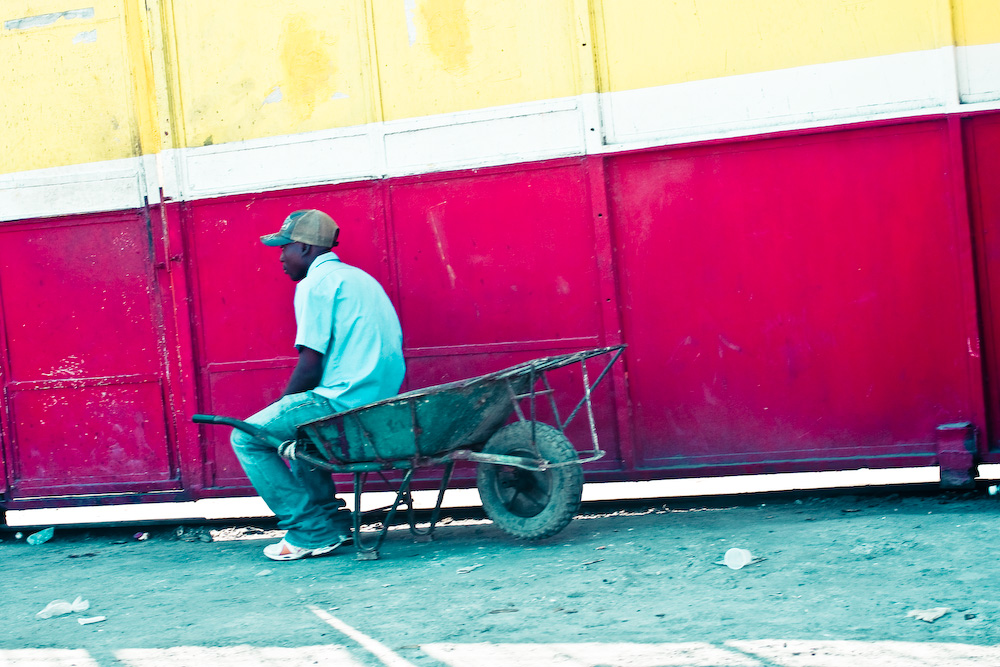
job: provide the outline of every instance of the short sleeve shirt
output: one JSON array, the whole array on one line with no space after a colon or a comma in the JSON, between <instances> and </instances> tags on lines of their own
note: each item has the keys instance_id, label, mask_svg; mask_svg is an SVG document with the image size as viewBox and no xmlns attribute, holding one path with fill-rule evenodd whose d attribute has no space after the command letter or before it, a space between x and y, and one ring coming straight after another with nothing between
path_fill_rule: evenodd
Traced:
<instances>
[{"instance_id":1,"label":"short sleeve shirt","mask_svg":"<svg viewBox=\"0 0 1000 667\"><path fill-rule=\"evenodd\" d=\"M308 269L307 274L296 286L294 304L297 327L295 347L307 347L324 354L324 368L320 383L313 391L331 401L338 410L345 410L396 395L401 385L405 371L400 323L392 304L384 290L375 279L360 269L343 263L333 252L320 255Z\"/></svg>"}]
</instances>

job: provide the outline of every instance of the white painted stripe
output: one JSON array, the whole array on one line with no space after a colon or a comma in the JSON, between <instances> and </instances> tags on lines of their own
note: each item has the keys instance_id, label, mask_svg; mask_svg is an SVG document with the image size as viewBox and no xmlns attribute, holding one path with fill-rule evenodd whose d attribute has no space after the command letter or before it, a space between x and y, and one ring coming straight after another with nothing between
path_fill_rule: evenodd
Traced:
<instances>
[{"instance_id":1,"label":"white painted stripe","mask_svg":"<svg viewBox=\"0 0 1000 667\"><path fill-rule=\"evenodd\" d=\"M368 134L376 129L372 125L351 128L224 144L215 146L170 151L172 161L176 166L178 192L168 193L176 198L191 199L243 192L253 192L278 188L373 178L381 175L376 171Z\"/></svg>"},{"instance_id":2,"label":"white painted stripe","mask_svg":"<svg viewBox=\"0 0 1000 667\"><path fill-rule=\"evenodd\" d=\"M955 69L952 64L952 48L800 67L614 93L603 96L607 144L626 144L643 140L670 141L750 133L820 121L824 122L867 119L883 114L895 114L932 109L942 110L954 100Z\"/></svg>"},{"instance_id":3,"label":"white painted stripe","mask_svg":"<svg viewBox=\"0 0 1000 667\"><path fill-rule=\"evenodd\" d=\"M0 667L99 667L99 663L89 655L85 649L51 649L10 649L0 650Z\"/></svg>"},{"instance_id":4,"label":"white painted stripe","mask_svg":"<svg viewBox=\"0 0 1000 667\"><path fill-rule=\"evenodd\" d=\"M223 647L186 646L154 649L122 649L115 651L115 658L119 663L133 667L161 667L165 665L172 667L201 667L208 665L219 667L308 667L319 665L326 667L364 667L364 663L354 658L346 647L334 645L325 645L294 647L262 647L239 645Z\"/></svg>"},{"instance_id":5,"label":"white painted stripe","mask_svg":"<svg viewBox=\"0 0 1000 667\"><path fill-rule=\"evenodd\" d=\"M706 643L658 643L503 644L481 643L462 644L444 643L421 645L423 651L440 662L455 667L507 667L514 664L520 667L671 667L754 667L762 664L757 658L767 660L766 664L787 667L924 667L942 665L953 667L977 667L1000 664L1000 647L951 643L884 641L753 640L725 642L732 650Z\"/></svg>"},{"instance_id":6,"label":"white painted stripe","mask_svg":"<svg viewBox=\"0 0 1000 667\"><path fill-rule=\"evenodd\" d=\"M394 176L519 162L583 154L585 150L582 104L597 101L595 95L590 97L565 98L422 118L402 120L384 124L387 176Z\"/></svg>"},{"instance_id":7,"label":"white painted stripe","mask_svg":"<svg viewBox=\"0 0 1000 667\"><path fill-rule=\"evenodd\" d=\"M325 611L313 605L308 605L309 609L325 622L348 637L356 642L375 656L388 667L416 667L412 664L378 641L364 634Z\"/></svg>"},{"instance_id":8,"label":"white painted stripe","mask_svg":"<svg viewBox=\"0 0 1000 667\"><path fill-rule=\"evenodd\" d=\"M436 660L454 667L508 667L512 665L523 667L759 667L760 662L743 654L708 644L709 643L661 643L657 644L615 643L543 644L493 644L487 643L461 644L443 643L422 645L421 649Z\"/></svg>"},{"instance_id":9,"label":"white painted stripe","mask_svg":"<svg viewBox=\"0 0 1000 667\"><path fill-rule=\"evenodd\" d=\"M132 158L65 167L52 168L0 175L0 221L134 208L142 207L145 190L144 172L141 159Z\"/></svg>"},{"instance_id":10,"label":"white painted stripe","mask_svg":"<svg viewBox=\"0 0 1000 667\"><path fill-rule=\"evenodd\" d=\"M605 643L551 644L439 643L422 645L421 649L430 657L452 667L507 667L513 664L523 667L672 667L760 667L757 657L779 667L925 667L946 664L950 667L977 667L1000 664L1000 646L983 646L959 643L837 640L826 641L782 639L774 640L727 641L724 648L703 642L671 643ZM199 667L206 664L230 667L329 665L333 667L359 667L364 664L352 656L346 647L335 645L292 647L258 647L243 645L223 647L182 646L158 649L118 649L114 657L123 664L139 667L168 664L174 667ZM97 661L84 649L0 649L0 667L96 667ZM389 651L398 661L378 658L391 667L414 667ZM326 615L351 632L367 638L332 616Z\"/></svg>"},{"instance_id":11,"label":"white painted stripe","mask_svg":"<svg viewBox=\"0 0 1000 667\"><path fill-rule=\"evenodd\" d=\"M933 666L964 667L982 667L986 665L1000 665L1000 646L982 646L954 643L884 641L867 642L863 641L761 640L757 641L728 641L726 645L763 658L782 667L842 667L847 664L853 667L928 667Z\"/></svg>"},{"instance_id":12,"label":"white painted stripe","mask_svg":"<svg viewBox=\"0 0 1000 667\"><path fill-rule=\"evenodd\" d=\"M154 156L0 175L0 221L139 207L146 196L151 201L184 200L488 166L633 149L883 119L1000 108L1000 46L948 48L847 61L597 95L592 94L212 146L166 150Z\"/></svg>"},{"instance_id":13,"label":"white painted stripe","mask_svg":"<svg viewBox=\"0 0 1000 667\"><path fill-rule=\"evenodd\" d=\"M994 101L1000 98L1000 44L990 44L986 45L964 47L957 50L958 71L962 98L963 103L977 103Z\"/></svg>"}]
</instances>

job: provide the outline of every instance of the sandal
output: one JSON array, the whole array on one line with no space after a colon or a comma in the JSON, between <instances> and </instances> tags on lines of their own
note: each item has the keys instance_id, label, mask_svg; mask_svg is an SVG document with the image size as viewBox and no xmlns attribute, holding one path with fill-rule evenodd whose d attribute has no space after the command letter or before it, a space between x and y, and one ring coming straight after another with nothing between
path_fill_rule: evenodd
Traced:
<instances>
[{"instance_id":1,"label":"sandal","mask_svg":"<svg viewBox=\"0 0 1000 667\"><path fill-rule=\"evenodd\" d=\"M338 541L330 545L311 549L299 547L292 544L283 538L280 542L266 546L263 551L266 558L277 561L283 561L296 560L308 557L328 555L340 547L346 545L353 544L353 538L348 535L343 535L339 537Z\"/></svg>"}]
</instances>

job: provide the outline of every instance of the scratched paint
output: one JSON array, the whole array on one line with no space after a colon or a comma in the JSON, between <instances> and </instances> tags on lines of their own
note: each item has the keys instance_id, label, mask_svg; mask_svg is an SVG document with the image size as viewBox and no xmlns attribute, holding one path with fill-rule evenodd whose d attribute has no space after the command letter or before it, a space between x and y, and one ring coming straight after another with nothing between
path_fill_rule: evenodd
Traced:
<instances>
[{"instance_id":1,"label":"scratched paint","mask_svg":"<svg viewBox=\"0 0 1000 667\"><path fill-rule=\"evenodd\" d=\"M428 0L420 5L421 18L426 30L430 48L444 70L454 73L463 72L468 69L472 46L466 0Z\"/></svg>"},{"instance_id":2,"label":"scratched paint","mask_svg":"<svg viewBox=\"0 0 1000 667\"><path fill-rule=\"evenodd\" d=\"M427 212L427 219L430 225L441 262L447 272L451 288L455 290L457 279L456 273L448 258L447 243L446 237L442 227L442 222L440 209L448 203L445 201L431 208Z\"/></svg>"}]
</instances>

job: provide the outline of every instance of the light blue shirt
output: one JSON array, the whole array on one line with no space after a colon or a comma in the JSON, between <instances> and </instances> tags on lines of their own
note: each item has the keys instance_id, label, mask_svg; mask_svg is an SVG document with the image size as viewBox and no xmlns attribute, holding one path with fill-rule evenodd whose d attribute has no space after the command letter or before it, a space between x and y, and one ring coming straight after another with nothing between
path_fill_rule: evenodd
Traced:
<instances>
[{"instance_id":1,"label":"light blue shirt","mask_svg":"<svg viewBox=\"0 0 1000 667\"><path fill-rule=\"evenodd\" d=\"M401 385L405 371L402 349L402 335L398 317L388 296L376 280L360 269L343 263L331 251L316 258L309 268L306 276L296 286L294 305L297 327L295 347L307 347L324 354L324 369L320 384L313 391L331 401L338 410L345 410L396 395Z\"/></svg>"}]
</instances>

